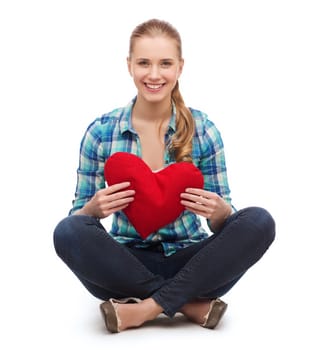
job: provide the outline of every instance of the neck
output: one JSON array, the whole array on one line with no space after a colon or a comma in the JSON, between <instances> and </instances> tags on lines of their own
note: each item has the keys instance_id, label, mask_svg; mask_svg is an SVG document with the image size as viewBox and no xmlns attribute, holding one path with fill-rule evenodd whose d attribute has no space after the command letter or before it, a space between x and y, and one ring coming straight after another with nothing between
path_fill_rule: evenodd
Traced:
<instances>
[{"instance_id":1,"label":"neck","mask_svg":"<svg viewBox=\"0 0 319 350\"><path fill-rule=\"evenodd\" d=\"M156 103L151 103L147 101L137 98L134 107L134 115L135 119L147 121L152 122L160 122L167 119L170 119L172 111L172 106L171 101L160 102Z\"/></svg>"}]
</instances>

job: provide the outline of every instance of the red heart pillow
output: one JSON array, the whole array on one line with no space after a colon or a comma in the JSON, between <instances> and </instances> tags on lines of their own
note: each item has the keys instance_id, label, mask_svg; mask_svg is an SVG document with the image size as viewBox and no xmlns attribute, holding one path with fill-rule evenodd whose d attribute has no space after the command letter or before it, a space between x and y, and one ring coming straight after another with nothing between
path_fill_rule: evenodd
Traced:
<instances>
[{"instance_id":1,"label":"red heart pillow","mask_svg":"<svg viewBox=\"0 0 319 350\"><path fill-rule=\"evenodd\" d=\"M123 210L131 223L142 238L144 239L149 235L160 228L172 222L183 212L184 208L180 203L180 195L187 187L198 188L203 188L204 180L200 170L190 163L186 162L181 162L172 164L157 172L153 172L143 160L137 156L129 153L121 152L117 152L110 156L105 164L104 171L105 180L109 186L119 183L127 181L131 183L129 189L135 189L135 194L134 201L130 203L128 207Z\"/></svg>"}]
</instances>

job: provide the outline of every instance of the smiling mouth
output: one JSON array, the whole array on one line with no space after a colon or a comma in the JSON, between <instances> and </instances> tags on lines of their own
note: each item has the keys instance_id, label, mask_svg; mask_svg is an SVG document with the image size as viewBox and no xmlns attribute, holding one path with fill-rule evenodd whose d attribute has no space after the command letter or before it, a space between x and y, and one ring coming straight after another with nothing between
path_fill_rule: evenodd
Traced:
<instances>
[{"instance_id":1,"label":"smiling mouth","mask_svg":"<svg viewBox=\"0 0 319 350\"><path fill-rule=\"evenodd\" d=\"M147 88L151 90L157 90L164 86L164 82L163 84L152 84L144 83Z\"/></svg>"}]
</instances>

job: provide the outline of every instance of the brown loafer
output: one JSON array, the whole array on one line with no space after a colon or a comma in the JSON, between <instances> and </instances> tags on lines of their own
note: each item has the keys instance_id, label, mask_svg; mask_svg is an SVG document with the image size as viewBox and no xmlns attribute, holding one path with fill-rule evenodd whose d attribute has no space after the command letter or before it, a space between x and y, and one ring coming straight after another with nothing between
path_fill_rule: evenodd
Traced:
<instances>
[{"instance_id":1,"label":"brown loafer","mask_svg":"<svg viewBox=\"0 0 319 350\"><path fill-rule=\"evenodd\" d=\"M211 301L209 310L205 317L205 320L201 327L212 329L214 329L218 324L225 312L227 308L227 304L221 300L219 299L215 299Z\"/></svg>"},{"instance_id":2,"label":"brown loafer","mask_svg":"<svg viewBox=\"0 0 319 350\"><path fill-rule=\"evenodd\" d=\"M104 319L105 325L108 330L112 333L116 333L120 332L119 327L120 329L121 322L118 316L117 309L117 304L136 303L140 302L140 299L139 299L131 297L130 298L120 299L116 299L112 298L107 301L103 302L100 306L100 310Z\"/></svg>"}]
</instances>

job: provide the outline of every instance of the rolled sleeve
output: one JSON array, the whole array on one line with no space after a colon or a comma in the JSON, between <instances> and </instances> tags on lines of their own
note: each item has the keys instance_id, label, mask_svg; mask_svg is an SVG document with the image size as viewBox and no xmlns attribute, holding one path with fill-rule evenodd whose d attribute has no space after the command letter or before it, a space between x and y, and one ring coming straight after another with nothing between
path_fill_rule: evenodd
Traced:
<instances>
[{"instance_id":1,"label":"rolled sleeve","mask_svg":"<svg viewBox=\"0 0 319 350\"><path fill-rule=\"evenodd\" d=\"M101 139L99 136L98 127L96 127L96 123L92 123L87 130L81 142L79 161L79 165L77 171L77 184L75 193L75 197L72 203L72 209L70 210L69 215L82 208L94 195L99 189L105 188L104 173L104 165L105 161L103 155Z\"/></svg>"},{"instance_id":2,"label":"rolled sleeve","mask_svg":"<svg viewBox=\"0 0 319 350\"><path fill-rule=\"evenodd\" d=\"M196 128L199 130L198 141L198 147L200 148L198 162L198 167L201 171L204 177L204 189L208 191L216 193L224 199L227 203L231 205L230 190L227 175L227 170L224 151L224 146L221 135L215 124L208 119L206 115L204 117L201 128Z\"/></svg>"}]
</instances>

